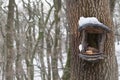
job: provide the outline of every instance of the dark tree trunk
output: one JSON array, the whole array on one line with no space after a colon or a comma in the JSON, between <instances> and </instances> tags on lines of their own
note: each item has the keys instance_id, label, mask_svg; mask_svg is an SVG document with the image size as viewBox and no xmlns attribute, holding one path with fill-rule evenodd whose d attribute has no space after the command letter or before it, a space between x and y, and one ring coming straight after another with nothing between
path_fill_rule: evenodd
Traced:
<instances>
[{"instance_id":1,"label":"dark tree trunk","mask_svg":"<svg viewBox=\"0 0 120 80\"><path fill-rule=\"evenodd\" d=\"M14 53L13 48L13 30L14 16L14 3L15 5L14 0L9 0L8 13L7 21L6 30L6 49L7 47L6 52L7 56L6 67L6 80L15 80L13 79L14 77L13 64L13 60L14 56L13 58Z\"/></svg>"},{"instance_id":2,"label":"dark tree trunk","mask_svg":"<svg viewBox=\"0 0 120 80\"><path fill-rule=\"evenodd\" d=\"M110 12L109 3L109 1L107 0L66 0L67 7L67 11L68 23L70 27L71 37L71 56L71 79L69 80L118 80L118 72L117 63L115 55L114 43L114 29L112 20ZM107 59L106 57L105 59L95 63L87 62L81 59L80 60L79 53L79 49L78 47L81 42L80 39L81 41L80 37L81 37L79 32L78 31L78 21L80 16L89 17L94 17L99 18L97 19L106 25L109 26L109 27L113 32L109 33L107 39L105 43L105 49L104 54L107 55Z\"/></svg>"}]
</instances>

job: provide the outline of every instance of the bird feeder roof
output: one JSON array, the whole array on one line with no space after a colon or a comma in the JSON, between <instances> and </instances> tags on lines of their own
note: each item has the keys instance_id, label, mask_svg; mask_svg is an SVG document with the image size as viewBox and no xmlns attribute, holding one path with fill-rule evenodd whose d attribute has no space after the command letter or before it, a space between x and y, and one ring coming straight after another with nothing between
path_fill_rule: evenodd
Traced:
<instances>
[{"instance_id":1,"label":"bird feeder roof","mask_svg":"<svg viewBox=\"0 0 120 80\"><path fill-rule=\"evenodd\" d=\"M78 30L81 32L83 30L85 30L90 31L90 30L94 32L101 32L99 31L104 32L102 31L107 32L111 32L111 31L107 26L100 22L99 22L97 18L93 17L83 18L85 17L80 17Z\"/></svg>"}]
</instances>

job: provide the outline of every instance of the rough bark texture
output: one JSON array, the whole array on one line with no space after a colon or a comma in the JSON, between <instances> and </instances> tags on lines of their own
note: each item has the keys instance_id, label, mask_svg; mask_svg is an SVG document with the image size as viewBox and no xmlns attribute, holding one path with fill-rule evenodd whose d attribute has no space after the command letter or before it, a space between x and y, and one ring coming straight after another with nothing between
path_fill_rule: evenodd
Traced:
<instances>
[{"instance_id":1,"label":"rough bark texture","mask_svg":"<svg viewBox=\"0 0 120 80\"><path fill-rule=\"evenodd\" d=\"M7 55L6 68L6 80L15 80L13 79L14 77L13 64L13 57L14 53L13 48L13 29L14 15L14 0L9 0L8 13L7 21L6 30L6 46L7 50L6 48L7 52L6 50Z\"/></svg>"},{"instance_id":2,"label":"rough bark texture","mask_svg":"<svg viewBox=\"0 0 120 80\"><path fill-rule=\"evenodd\" d=\"M70 27L71 37L71 45L72 43L71 50L71 79L69 80L118 80L118 74L117 63L115 55L114 44L114 37L113 33L114 33L114 29L112 19L110 14L109 1L107 0L66 0L67 8L67 12L68 22ZM97 17L99 20L100 21L109 27L113 32L110 33L111 34L107 34L108 36L106 41L105 42L105 53L103 54L107 55L107 59L106 57L105 59L95 63L86 62L83 60L79 58L78 53L79 55L79 51L78 47L81 42L80 35L80 33L78 31L78 21L80 16L89 17Z\"/></svg>"}]
</instances>

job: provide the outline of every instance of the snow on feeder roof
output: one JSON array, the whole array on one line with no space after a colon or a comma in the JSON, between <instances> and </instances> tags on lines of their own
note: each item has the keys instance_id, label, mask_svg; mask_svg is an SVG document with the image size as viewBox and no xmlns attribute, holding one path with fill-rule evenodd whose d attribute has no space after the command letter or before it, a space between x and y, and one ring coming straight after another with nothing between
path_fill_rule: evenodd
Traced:
<instances>
[{"instance_id":1,"label":"snow on feeder roof","mask_svg":"<svg viewBox=\"0 0 120 80\"><path fill-rule=\"evenodd\" d=\"M97 18L93 17L85 17L87 18L83 17L80 17L79 22L79 27L78 28L80 32L83 30L87 30L93 32L97 32L100 33L98 32L102 33L103 31L108 32L112 31L105 25L99 21L98 20ZM93 31L91 31L91 30L92 30Z\"/></svg>"}]
</instances>

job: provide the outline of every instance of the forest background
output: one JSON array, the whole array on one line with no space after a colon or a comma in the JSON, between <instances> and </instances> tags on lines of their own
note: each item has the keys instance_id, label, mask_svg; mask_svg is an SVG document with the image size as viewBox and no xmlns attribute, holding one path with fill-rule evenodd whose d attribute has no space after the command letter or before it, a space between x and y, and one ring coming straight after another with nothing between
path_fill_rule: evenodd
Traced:
<instances>
[{"instance_id":1,"label":"forest background","mask_svg":"<svg viewBox=\"0 0 120 80\"><path fill-rule=\"evenodd\" d=\"M11 77L15 80L56 80L56 76L58 80L62 80L65 70L70 70L65 68L66 63L67 59L67 56L69 52L69 36L70 32L66 17L66 7L65 0L16 0L15 2L11 0L11 4L14 4L14 10L9 11L10 7L10 5L9 0L0 0L0 80L4 80L6 79L6 75L8 76L12 74L13 75L15 76ZM115 28L115 32L116 40L115 38L116 54L117 58L119 67L120 67L120 47L119 43L120 39L120 1L116 0L114 4L115 6L112 14ZM7 21L8 17L8 13L11 13L10 18L11 20L13 15L13 24L10 24L14 27L6 28L8 22L10 21ZM10 73L6 74L7 68ZM8 54L8 51L12 52L12 54ZM6 37L8 33L9 37ZM8 66L5 65L10 65Z\"/></svg>"}]
</instances>

